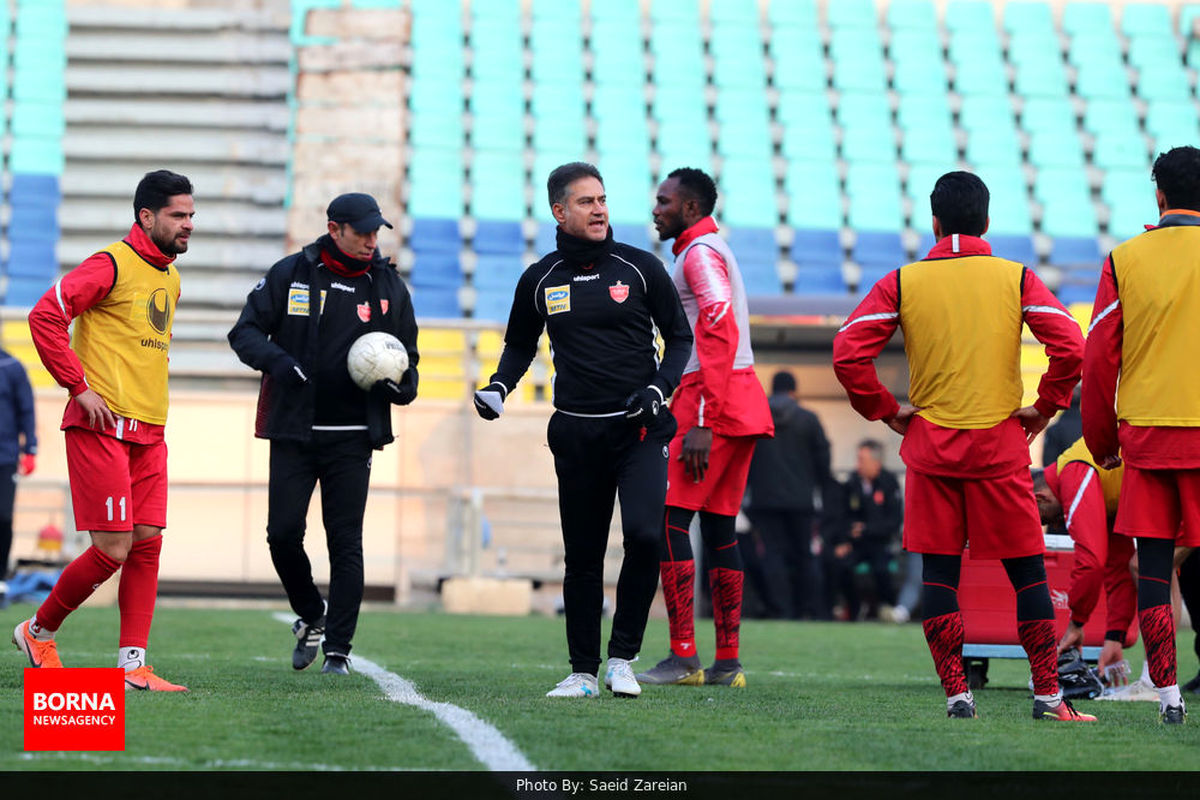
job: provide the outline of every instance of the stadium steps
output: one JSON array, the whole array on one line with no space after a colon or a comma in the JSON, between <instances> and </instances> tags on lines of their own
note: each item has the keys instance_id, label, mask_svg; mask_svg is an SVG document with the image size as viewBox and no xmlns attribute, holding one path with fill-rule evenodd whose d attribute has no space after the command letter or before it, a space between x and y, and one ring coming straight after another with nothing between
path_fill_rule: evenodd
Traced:
<instances>
[{"instance_id":1,"label":"stadium steps","mask_svg":"<svg viewBox=\"0 0 1200 800\"><path fill-rule=\"evenodd\" d=\"M262 104L253 100L236 100L229 98L194 98L184 101L149 100L128 98L114 99L101 99L69 98L63 107L67 125L128 124L130 120L155 119L155 124L170 128L201 129L256 129L285 132L288 125L288 115L286 107L274 104Z\"/></svg>"}]
</instances>

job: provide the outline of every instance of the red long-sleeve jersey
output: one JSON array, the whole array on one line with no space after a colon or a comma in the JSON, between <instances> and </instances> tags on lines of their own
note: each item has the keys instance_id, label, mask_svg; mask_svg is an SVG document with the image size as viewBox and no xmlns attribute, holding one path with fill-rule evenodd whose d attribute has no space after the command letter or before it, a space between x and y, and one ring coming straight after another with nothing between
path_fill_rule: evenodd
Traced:
<instances>
[{"instance_id":1,"label":"red long-sleeve jersey","mask_svg":"<svg viewBox=\"0 0 1200 800\"><path fill-rule=\"evenodd\" d=\"M903 266L878 281L835 336L833 366L855 409L869 420L890 419L900 410L898 401L879 379L874 361L897 329L905 325L901 304ZM906 464L929 474L978 478L993 477L1030 463L1027 443L1021 425L1014 419L1005 419L988 427L947 427L924 419L918 410L902 443L901 455ZM1035 408L1046 417L1069 405L1071 393L1080 376L1084 340L1077 322L1032 271L1025 269L1020 278L1019 315L1045 349L1050 364L1040 380ZM991 246L981 238L957 235L944 237L930 252L926 260L991 256ZM970 372L939 376L948 393L972 391ZM979 333L947 328L943 333L947 346L969 340ZM1012 371L1016 364L972 364L972 368Z\"/></svg>"}]
</instances>

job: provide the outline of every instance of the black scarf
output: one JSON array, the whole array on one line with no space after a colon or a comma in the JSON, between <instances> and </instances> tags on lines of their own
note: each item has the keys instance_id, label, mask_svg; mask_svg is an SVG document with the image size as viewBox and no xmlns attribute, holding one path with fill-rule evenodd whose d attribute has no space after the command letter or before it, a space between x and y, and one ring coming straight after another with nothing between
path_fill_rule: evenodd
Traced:
<instances>
[{"instance_id":1,"label":"black scarf","mask_svg":"<svg viewBox=\"0 0 1200 800\"><path fill-rule=\"evenodd\" d=\"M343 277L357 277L366 273L380 253L377 248L371 261L366 261L352 257L340 249L328 233L316 240L321 246L324 257L321 261L335 273Z\"/></svg>"},{"instance_id":2,"label":"black scarf","mask_svg":"<svg viewBox=\"0 0 1200 800\"><path fill-rule=\"evenodd\" d=\"M557 251L570 266L577 267L585 267L594 264L610 252L614 246L613 232L610 224L605 240L598 242L574 236L565 232L561 227L557 228L556 235Z\"/></svg>"}]
</instances>

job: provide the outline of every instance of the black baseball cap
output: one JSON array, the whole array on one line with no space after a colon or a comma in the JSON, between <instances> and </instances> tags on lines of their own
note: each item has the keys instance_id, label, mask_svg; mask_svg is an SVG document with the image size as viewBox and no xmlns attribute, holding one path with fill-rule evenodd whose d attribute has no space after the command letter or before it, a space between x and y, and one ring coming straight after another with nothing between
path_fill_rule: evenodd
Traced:
<instances>
[{"instance_id":1,"label":"black baseball cap","mask_svg":"<svg viewBox=\"0 0 1200 800\"><path fill-rule=\"evenodd\" d=\"M383 225L390 229L394 226L383 218L379 205L372 196L364 193L347 193L337 196L327 207L327 220L339 223L349 223L358 233L368 233L377 229Z\"/></svg>"}]
</instances>

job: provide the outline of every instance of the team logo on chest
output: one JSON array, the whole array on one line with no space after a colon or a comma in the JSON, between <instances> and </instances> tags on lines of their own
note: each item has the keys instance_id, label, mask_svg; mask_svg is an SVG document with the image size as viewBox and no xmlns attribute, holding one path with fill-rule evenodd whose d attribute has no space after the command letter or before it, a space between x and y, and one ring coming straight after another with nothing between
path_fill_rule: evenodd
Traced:
<instances>
[{"instance_id":1,"label":"team logo on chest","mask_svg":"<svg viewBox=\"0 0 1200 800\"><path fill-rule=\"evenodd\" d=\"M619 281L609 287L609 294L614 301L618 303L623 303L629 297L629 286Z\"/></svg>"},{"instance_id":2,"label":"team logo on chest","mask_svg":"<svg viewBox=\"0 0 1200 800\"><path fill-rule=\"evenodd\" d=\"M147 303L146 310L147 319L151 327L160 334L166 334L169 327L170 317L170 308L168 295L165 289L159 288L152 293Z\"/></svg>"},{"instance_id":3,"label":"team logo on chest","mask_svg":"<svg viewBox=\"0 0 1200 800\"><path fill-rule=\"evenodd\" d=\"M366 302L356 305L357 315L361 322L366 323L370 321L371 315L371 310L369 302Z\"/></svg>"}]
</instances>

